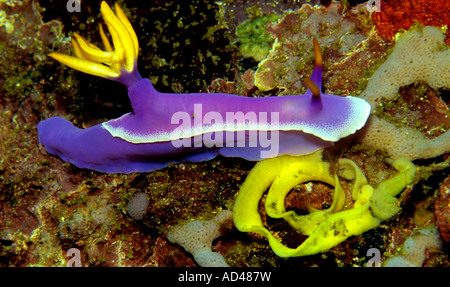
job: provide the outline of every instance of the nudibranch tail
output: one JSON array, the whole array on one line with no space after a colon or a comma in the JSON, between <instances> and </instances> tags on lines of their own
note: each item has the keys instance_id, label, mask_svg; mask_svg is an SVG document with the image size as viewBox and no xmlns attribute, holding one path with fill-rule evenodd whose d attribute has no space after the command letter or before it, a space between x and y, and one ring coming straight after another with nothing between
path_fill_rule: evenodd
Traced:
<instances>
[{"instance_id":1,"label":"nudibranch tail","mask_svg":"<svg viewBox=\"0 0 450 287\"><path fill-rule=\"evenodd\" d=\"M116 15L104 0L101 5L101 12L105 22L111 35L113 46L109 41L102 27L99 28L101 37L106 51L103 51L76 33L72 39L75 57L55 52L49 54L49 56L66 65L72 68L92 75L114 80L118 81L129 87L133 86L137 82L142 79L137 70L137 61L139 49L138 39L130 23L121 8L117 4L115 5Z\"/></svg>"}]
</instances>

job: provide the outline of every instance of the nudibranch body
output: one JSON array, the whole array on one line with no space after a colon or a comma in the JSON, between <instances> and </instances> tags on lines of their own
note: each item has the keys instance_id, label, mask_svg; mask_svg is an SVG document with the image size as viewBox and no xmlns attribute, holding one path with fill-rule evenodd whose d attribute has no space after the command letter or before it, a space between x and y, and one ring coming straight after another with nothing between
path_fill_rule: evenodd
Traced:
<instances>
[{"instance_id":1,"label":"nudibranch body","mask_svg":"<svg viewBox=\"0 0 450 287\"><path fill-rule=\"evenodd\" d=\"M85 129L80 129L61 117L55 117L42 121L37 125L39 141L48 152L79 167L107 173L148 172L165 167L168 163L188 161L195 162L208 160L220 155L255 160L286 154L298 155L311 153L353 133L364 125L370 113L370 105L362 99L350 96L346 97L322 94L321 88L322 59L318 42L314 38L314 48L316 64L310 80L304 80L309 90L303 95L260 98L251 98L229 94L213 93L168 94L156 92L149 79L142 79L137 70L138 42L134 30L123 12L116 3L116 16L106 3L102 1L101 12L112 37L113 47L100 26L100 32L106 51L101 50L77 34L72 40L76 57L55 53L49 55L55 59L77 70L123 83L128 89L128 94L133 111L113 120Z\"/></svg>"}]
</instances>

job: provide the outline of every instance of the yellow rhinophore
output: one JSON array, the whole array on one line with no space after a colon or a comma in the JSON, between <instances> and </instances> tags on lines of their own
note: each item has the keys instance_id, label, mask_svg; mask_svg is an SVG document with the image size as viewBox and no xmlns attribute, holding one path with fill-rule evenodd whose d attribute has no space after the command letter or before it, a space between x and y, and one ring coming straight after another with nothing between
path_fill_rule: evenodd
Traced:
<instances>
[{"instance_id":1,"label":"yellow rhinophore","mask_svg":"<svg viewBox=\"0 0 450 287\"><path fill-rule=\"evenodd\" d=\"M70 56L55 52L49 54L49 56L74 69L93 75L109 79L118 79L121 75L132 72L136 70L139 46L137 37L129 21L120 7L115 3L115 15L104 0L101 4L101 13L111 35L113 45L112 47L101 25L99 27L101 37L106 51L104 51L92 44L76 33L72 39L73 47L76 57Z\"/></svg>"},{"instance_id":2,"label":"yellow rhinophore","mask_svg":"<svg viewBox=\"0 0 450 287\"><path fill-rule=\"evenodd\" d=\"M330 175L328 170L329 164L322 161L321 150L313 154L304 156L282 156L258 162L249 174L241 187L233 208L233 217L237 229L243 232L254 232L266 237L273 251L280 257L292 257L312 255L326 251L342 242L352 235L358 235L377 226L383 221L388 219L395 215L401 208L397 206L395 196L403 190L407 184L411 184L414 178L416 167L409 161L405 159L397 159L392 165L399 171L397 175L380 184L376 189L369 185L363 173L355 163L348 159L340 159L338 163L341 176L354 180L352 195L354 202L351 208L343 210L346 199L345 193L340 186L337 176ZM284 204L285 197L295 185L310 181L318 181L326 183L335 187L332 206L325 210L318 210L310 209L310 214L301 216L292 211L286 212ZM258 211L258 204L266 190L268 189L265 206L267 215L274 218L283 218L300 233L310 236L296 248L290 248L286 246L264 226Z\"/></svg>"}]
</instances>

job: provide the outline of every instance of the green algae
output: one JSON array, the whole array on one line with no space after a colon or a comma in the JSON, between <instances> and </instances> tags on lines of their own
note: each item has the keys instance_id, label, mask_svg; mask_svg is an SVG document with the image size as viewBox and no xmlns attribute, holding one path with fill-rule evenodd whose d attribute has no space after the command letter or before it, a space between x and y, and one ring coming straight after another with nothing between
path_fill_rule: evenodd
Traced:
<instances>
[{"instance_id":1,"label":"green algae","mask_svg":"<svg viewBox=\"0 0 450 287\"><path fill-rule=\"evenodd\" d=\"M206 1L185 2L187 3L168 2L163 6L158 5L150 6L147 15L140 15L140 17L153 20L148 22L144 21L139 22L140 26L135 28L140 36L140 29L144 29L148 32L138 40L142 43L142 49L149 51L141 54L140 61L143 65L143 69L140 68L141 74L146 75L152 79L157 89L163 92L173 92L172 87L177 87L184 92L197 92L208 86L214 77L233 77L232 71L235 67L231 58L237 50L236 46L232 43L232 36L227 30L227 24L224 19L219 6ZM159 65L149 65L154 57L165 60L163 62L159 61ZM159 32L154 32L155 28Z\"/></svg>"},{"instance_id":2,"label":"green algae","mask_svg":"<svg viewBox=\"0 0 450 287\"><path fill-rule=\"evenodd\" d=\"M260 15L245 21L236 27L236 35L240 44L240 51L244 57L253 57L256 61L260 61L267 57L271 49L272 45L274 41L268 32L267 32L265 27L268 23L278 21L280 16L276 14L272 14L268 15Z\"/></svg>"}]
</instances>

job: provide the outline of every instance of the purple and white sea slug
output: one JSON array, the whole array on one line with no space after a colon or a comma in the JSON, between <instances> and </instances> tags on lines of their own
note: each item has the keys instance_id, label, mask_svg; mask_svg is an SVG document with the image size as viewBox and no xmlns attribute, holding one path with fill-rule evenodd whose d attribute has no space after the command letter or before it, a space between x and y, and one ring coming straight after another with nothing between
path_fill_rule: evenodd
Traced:
<instances>
[{"instance_id":1,"label":"purple and white sea slug","mask_svg":"<svg viewBox=\"0 0 450 287\"><path fill-rule=\"evenodd\" d=\"M363 127L370 113L370 105L361 98L321 94L322 56L318 42L314 38L315 66L311 78L304 81L309 89L305 94L275 97L253 98L221 93L198 93L182 94L158 93L148 79L142 79L137 70L138 42L135 32L121 8L116 4L115 15L105 1L101 3L101 12L109 30L113 42L112 46L100 25L100 33L106 51L103 51L75 33L72 42L76 57L55 53L49 55L60 62L80 71L120 82L127 86L129 97L133 111L113 120L84 129L80 129L61 117L54 117L41 122L37 125L39 141L48 152L78 167L106 173L148 172L165 167L168 163L188 161L195 162L208 160L220 155L228 157L239 157L249 160L258 160L284 154L302 155L323 148Z\"/></svg>"}]
</instances>

